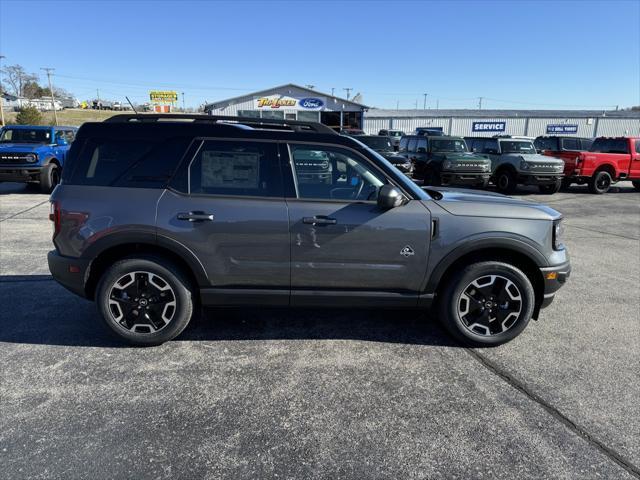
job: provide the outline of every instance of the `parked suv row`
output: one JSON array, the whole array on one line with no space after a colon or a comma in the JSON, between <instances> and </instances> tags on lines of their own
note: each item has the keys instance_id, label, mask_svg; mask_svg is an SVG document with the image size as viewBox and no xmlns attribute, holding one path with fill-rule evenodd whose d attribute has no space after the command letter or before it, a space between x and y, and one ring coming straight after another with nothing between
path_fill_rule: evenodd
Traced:
<instances>
[{"instance_id":1,"label":"parked suv row","mask_svg":"<svg viewBox=\"0 0 640 480\"><path fill-rule=\"evenodd\" d=\"M143 345L159 344L180 335L200 305L269 305L274 306L432 308L453 336L472 345L496 345L514 338L549 304L570 273L569 259L562 240L562 216L549 207L485 192L479 193L433 188L422 189L373 150L322 125L294 121L188 115L120 115L101 123L85 123L79 130L63 171L63 180L50 197L54 247L48 258L53 277L73 292L95 301L106 325L124 340ZM318 163L327 176L313 174Z\"/></svg>"}]
</instances>

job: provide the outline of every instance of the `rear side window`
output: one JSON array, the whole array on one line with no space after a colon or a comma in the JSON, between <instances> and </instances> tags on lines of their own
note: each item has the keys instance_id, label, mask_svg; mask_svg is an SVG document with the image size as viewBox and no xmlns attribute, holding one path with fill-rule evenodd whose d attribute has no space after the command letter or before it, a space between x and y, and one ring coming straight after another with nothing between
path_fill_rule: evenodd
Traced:
<instances>
[{"instance_id":1,"label":"rear side window","mask_svg":"<svg viewBox=\"0 0 640 480\"><path fill-rule=\"evenodd\" d=\"M593 140L591 139L581 139L581 142L582 150L586 151L590 150L591 147L593 143Z\"/></svg>"},{"instance_id":2,"label":"rear side window","mask_svg":"<svg viewBox=\"0 0 640 480\"><path fill-rule=\"evenodd\" d=\"M91 139L87 141L82 149L71 177L65 183L79 185L129 187L148 188L163 188L173 174L191 139L180 138L160 142L136 139L110 139Z\"/></svg>"},{"instance_id":3,"label":"rear side window","mask_svg":"<svg viewBox=\"0 0 640 480\"><path fill-rule=\"evenodd\" d=\"M407 149L409 138L407 137L402 137L399 144L399 150L400 152L404 152L408 150Z\"/></svg>"},{"instance_id":4,"label":"rear side window","mask_svg":"<svg viewBox=\"0 0 640 480\"><path fill-rule=\"evenodd\" d=\"M640 140L636 140L635 143L635 149L636 153L640 153Z\"/></svg>"},{"instance_id":5,"label":"rear side window","mask_svg":"<svg viewBox=\"0 0 640 480\"><path fill-rule=\"evenodd\" d=\"M417 139L417 152L420 153L426 153L427 151L427 139L426 137L422 137Z\"/></svg>"},{"instance_id":6,"label":"rear side window","mask_svg":"<svg viewBox=\"0 0 640 480\"><path fill-rule=\"evenodd\" d=\"M238 196L284 197L276 143L271 143L224 141L205 141L189 168L189 190L191 194L200 194Z\"/></svg>"},{"instance_id":7,"label":"rear side window","mask_svg":"<svg viewBox=\"0 0 640 480\"><path fill-rule=\"evenodd\" d=\"M417 138L415 137L411 137L408 144L407 150L412 153L416 151L417 143Z\"/></svg>"},{"instance_id":8,"label":"rear side window","mask_svg":"<svg viewBox=\"0 0 640 480\"><path fill-rule=\"evenodd\" d=\"M599 138L594 141L590 150L590 151L594 152L603 153L615 153L622 154L629 153L628 144L628 140L623 138L619 139L611 138Z\"/></svg>"},{"instance_id":9,"label":"rear side window","mask_svg":"<svg viewBox=\"0 0 640 480\"><path fill-rule=\"evenodd\" d=\"M557 144L558 138L553 138L539 137L533 142L537 150L544 150L557 151L559 150Z\"/></svg>"},{"instance_id":10,"label":"rear side window","mask_svg":"<svg viewBox=\"0 0 640 480\"><path fill-rule=\"evenodd\" d=\"M572 151L579 151L580 149L580 143L578 139L570 138L565 138L567 139L563 139L563 150Z\"/></svg>"}]
</instances>

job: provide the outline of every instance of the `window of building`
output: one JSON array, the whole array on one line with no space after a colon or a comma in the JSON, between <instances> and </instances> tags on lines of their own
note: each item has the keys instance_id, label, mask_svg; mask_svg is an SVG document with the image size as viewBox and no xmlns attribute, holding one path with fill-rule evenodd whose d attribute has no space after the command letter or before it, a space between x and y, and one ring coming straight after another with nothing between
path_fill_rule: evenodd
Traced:
<instances>
[{"instance_id":1,"label":"window of building","mask_svg":"<svg viewBox=\"0 0 640 480\"><path fill-rule=\"evenodd\" d=\"M262 113L262 118L269 119L284 119L284 111L264 110L260 113Z\"/></svg>"},{"instance_id":2,"label":"window of building","mask_svg":"<svg viewBox=\"0 0 640 480\"><path fill-rule=\"evenodd\" d=\"M297 115L297 119L301 121L318 122L320 121L319 116L320 112L316 111L298 111Z\"/></svg>"},{"instance_id":3,"label":"window of building","mask_svg":"<svg viewBox=\"0 0 640 480\"><path fill-rule=\"evenodd\" d=\"M259 118L260 116L260 112L256 110L238 110L238 116L243 117L255 118Z\"/></svg>"}]
</instances>

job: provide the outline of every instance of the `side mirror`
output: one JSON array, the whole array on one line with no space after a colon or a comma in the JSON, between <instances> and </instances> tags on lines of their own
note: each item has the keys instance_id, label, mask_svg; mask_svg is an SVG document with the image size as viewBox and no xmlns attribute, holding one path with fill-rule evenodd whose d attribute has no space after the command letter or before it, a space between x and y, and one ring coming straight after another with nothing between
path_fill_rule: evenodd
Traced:
<instances>
[{"instance_id":1,"label":"side mirror","mask_svg":"<svg viewBox=\"0 0 640 480\"><path fill-rule=\"evenodd\" d=\"M397 207L402 205L404 198L400 191L396 187L387 184L380 187L378 194L377 203L378 207L382 209L386 210Z\"/></svg>"},{"instance_id":2,"label":"side mirror","mask_svg":"<svg viewBox=\"0 0 640 480\"><path fill-rule=\"evenodd\" d=\"M60 137L56 139L56 145L60 146L64 146L68 145L66 138L62 137Z\"/></svg>"}]
</instances>

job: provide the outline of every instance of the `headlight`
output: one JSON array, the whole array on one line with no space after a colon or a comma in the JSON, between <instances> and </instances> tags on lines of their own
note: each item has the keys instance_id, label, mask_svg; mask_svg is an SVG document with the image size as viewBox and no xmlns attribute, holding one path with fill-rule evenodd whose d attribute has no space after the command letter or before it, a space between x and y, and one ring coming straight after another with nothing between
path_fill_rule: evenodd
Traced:
<instances>
[{"instance_id":1,"label":"headlight","mask_svg":"<svg viewBox=\"0 0 640 480\"><path fill-rule=\"evenodd\" d=\"M449 169L450 169L452 165L451 162L451 161L446 160L443 164L443 168L448 170Z\"/></svg>"},{"instance_id":2,"label":"headlight","mask_svg":"<svg viewBox=\"0 0 640 480\"><path fill-rule=\"evenodd\" d=\"M557 165L554 167L556 171L562 171L564 170L564 166L562 165Z\"/></svg>"},{"instance_id":3,"label":"headlight","mask_svg":"<svg viewBox=\"0 0 640 480\"><path fill-rule=\"evenodd\" d=\"M523 170L528 170L530 168L530 164L526 161L522 160L520 164L520 169Z\"/></svg>"},{"instance_id":4,"label":"headlight","mask_svg":"<svg viewBox=\"0 0 640 480\"><path fill-rule=\"evenodd\" d=\"M553 227L553 246L554 250L562 250L565 248L564 243L564 234L565 228L562 219L554 221Z\"/></svg>"},{"instance_id":5,"label":"headlight","mask_svg":"<svg viewBox=\"0 0 640 480\"><path fill-rule=\"evenodd\" d=\"M25 156L25 160L30 163L35 163L37 160L37 155L35 154L28 154Z\"/></svg>"},{"instance_id":6,"label":"headlight","mask_svg":"<svg viewBox=\"0 0 640 480\"><path fill-rule=\"evenodd\" d=\"M491 165L489 164L484 164L483 166L483 170L486 171L490 171L491 169Z\"/></svg>"}]
</instances>

